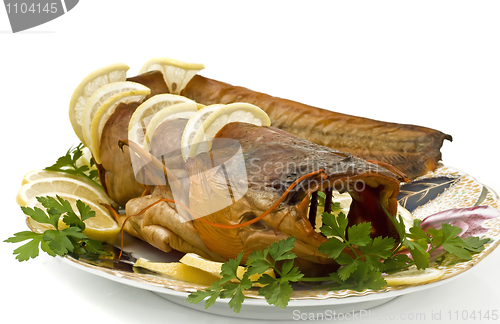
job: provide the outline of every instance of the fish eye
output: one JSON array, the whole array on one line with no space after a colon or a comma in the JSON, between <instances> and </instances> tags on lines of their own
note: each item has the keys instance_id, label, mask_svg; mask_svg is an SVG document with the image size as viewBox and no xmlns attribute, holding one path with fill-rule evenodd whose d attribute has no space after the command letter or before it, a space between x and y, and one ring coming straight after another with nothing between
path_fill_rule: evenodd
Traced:
<instances>
[{"instance_id":1,"label":"fish eye","mask_svg":"<svg viewBox=\"0 0 500 324\"><path fill-rule=\"evenodd\" d=\"M256 222L249 225L248 225L251 229L256 230L263 230L267 229L267 227L264 223L259 220L259 221ZM251 220L257 217L253 212L245 212L242 216L242 221L243 223Z\"/></svg>"}]
</instances>

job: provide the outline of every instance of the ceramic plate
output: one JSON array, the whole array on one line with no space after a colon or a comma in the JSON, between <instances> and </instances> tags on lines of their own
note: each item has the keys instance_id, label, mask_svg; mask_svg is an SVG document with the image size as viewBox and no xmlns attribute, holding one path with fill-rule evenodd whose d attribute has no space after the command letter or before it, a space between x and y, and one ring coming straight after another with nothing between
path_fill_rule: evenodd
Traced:
<instances>
[{"instance_id":1,"label":"ceramic plate","mask_svg":"<svg viewBox=\"0 0 500 324\"><path fill-rule=\"evenodd\" d=\"M240 313L236 314L227 306L227 300L219 300L205 311L203 303L192 305L185 301L189 293L205 287L135 269L132 266L136 259L140 257L162 262L177 261L183 254L176 252L164 253L141 241L127 235L124 247L125 255L119 261L111 257L106 260L97 260L75 259L69 256L63 259L68 263L85 271L128 285L151 291L169 300L182 305L216 314L256 319L291 319L294 311L307 312L320 312L329 309L339 312L365 310L389 301L398 296L434 287L448 282L472 267L489 254L500 242L500 218L487 220L483 226L489 229L486 236L492 239L483 252L474 255L472 260L458 263L450 256L435 267L445 271L445 275L437 281L413 286L387 287L381 290L367 290L360 292L349 290L334 291L320 290L295 290L287 309L283 310L270 305L253 290L248 291ZM435 213L453 208L460 208L487 205L499 210L499 197L493 190L481 184L468 174L446 166L441 165L438 169L402 186L398 201L412 213L414 218L422 219ZM116 255L119 250L115 247L110 247Z\"/></svg>"}]
</instances>

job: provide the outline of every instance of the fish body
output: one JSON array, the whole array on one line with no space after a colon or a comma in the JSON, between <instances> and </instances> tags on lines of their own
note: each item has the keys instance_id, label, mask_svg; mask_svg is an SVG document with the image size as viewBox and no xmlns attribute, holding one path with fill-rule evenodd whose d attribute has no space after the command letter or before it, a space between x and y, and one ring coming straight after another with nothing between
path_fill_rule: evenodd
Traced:
<instances>
[{"instance_id":1,"label":"fish body","mask_svg":"<svg viewBox=\"0 0 500 324\"><path fill-rule=\"evenodd\" d=\"M262 94L201 77L196 75L182 93L198 102L206 104L242 101L258 105L270 115L272 122L271 128L241 123L231 123L224 126L213 139L211 151L203 153L184 161L180 153L180 140L185 120L170 121L157 129L151 140L150 152L146 152L133 143L127 143L128 124L132 114L139 103L121 104L105 125L101 139L101 154L102 164L98 166L101 181L109 196L125 208L126 214L116 216L127 232L166 252L173 249L183 252L192 252L214 260L225 260L234 258L243 250L245 260L252 251L266 248L273 242L293 235L296 239L295 252L302 269L315 269L315 265L336 266L335 261L318 252L318 248L327 238L315 231L309 214L319 191L328 192L334 190L350 193L352 201L348 214L349 225L372 222L372 236L387 236L397 238L397 233L387 214L394 216L397 212L397 196L401 182L408 180L393 168L366 161L363 157L392 164L413 176L432 168L440 157L439 147L448 136L440 132L421 127L380 122L341 114ZM144 84L151 89L151 95L169 92L160 72L150 72L127 80ZM133 170L131 156L140 157L142 169Z\"/></svg>"},{"instance_id":2,"label":"fish body","mask_svg":"<svg viewBox=\"0 0 500 324\"><path fill-rule=\"evenodd\" d=\"M175 152L169 151L165 158L154 156L131 142L129 149L143 160L142 165L148 168L150 194L132 199L126 203L126 214L120 217L119 221L128 232L165 251L175 249L184 252L193 252L212 259L232 259L244 252L243 263L251 252L266 248L274 242L291 236L295 237L296 243L293 251L297 256L297 265L304 271L313 274L323 269L337 266L334 260L319 252L318 247L327 239L315 230L308 213L312 193L332 189L350 194L353 199L348 215L350 225L366 222L372 222L373 236L388 236L397 238L397 233L384 209L394 216L397 210L397 196L401 179L399 175L379 165L367 162L348 153L343 153L306 141L277 128L257 126L244 123L231 123L224 126L213 139L211 151L202 153L189 159L181 166ZM158 136L165 133L160 128ZM290 190L293 183L298 184ZM179 147L177 155L181 155Z\"/></svg>"},{"instance_id":3,"label":"fish body","mask_svg":"<svg viewBox=\"0 0 500 324\"><path fill-rule=\"evenodd\" d=\"M272 122L271 126L281 129L299 137L320 145L329 147L342 152L347 152L364 159L378 161L392 165L404 173L410 178L414 178L435 169L441 158L440 149L444 140L452 140L451 136L436 130L420 126L385 122L366 118L349 115L315 107L297 102L272 96L204 77L197 74L187 85L181 94L200 103L207 105L218 103L225 104L236 102L245 102L253 104L264 110L269 116Z\"/></svg>"}]
</instances>

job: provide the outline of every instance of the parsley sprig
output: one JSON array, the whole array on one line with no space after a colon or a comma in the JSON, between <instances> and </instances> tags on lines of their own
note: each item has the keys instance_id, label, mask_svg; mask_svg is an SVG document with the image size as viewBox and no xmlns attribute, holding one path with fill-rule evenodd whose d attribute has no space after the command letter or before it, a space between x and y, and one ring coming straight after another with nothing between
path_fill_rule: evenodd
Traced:
<instances>
[{"instance_id":1,"label":"parsley sprig","mask_svg":"<svg viewBox=\"0 0 500 324\"><path fill-rule=\"evenodd\" d=\"M70 148L65 155L59 158L54 164L50 166L45 168L45 170L63 172L75 175L79 175L84 177L93 182L98 186L101 187L101 185L99 181L98 172L95 168L92 170L89 168L95 165L93 158L90 159L90 167L88 165L84 165L78 166L77 162L84 154L83 150L84 146L81 142L78 146Z\"/></svg>"},{"instance_id":2,"label":"parsley sprig","mask_svg":"<svg viewBox=\"0 0 500 324\"><path fill-rule=\"evenodd\" d=\"M322 219L324 224L321 228L321 232L326 236L330 238L317 249L332 258L341 266L338 270L330 275L330 279L339 285L332 285L337 289L342 289L349 288L357 290L372 289L380 289L387 283L380 277L385 269L384 260L393 256L393 250L396 242L394 238L388 237L380 237L371 238L370 234L372 226L369 222L354 225L348 228L348 220L346 215L342 212L336 217L324 212Z\"/></svg>"},{"instance_id":3,"label":"parsley sprig","mask_svg":"<svg viewBox=\"0 0 500 324\"><path fill-rule=\"evenodd\" d=\"M243 291L252 287L252 282L246 274L240 279L237 275L237 269L241 261L244 253L240 253L236 259L232 259L222 265L221 270L221 279L215 282L209 287L203 290L199 290L189 295L187 301L190 303L198 303L208 297L205 303L205 307L206 309L214 304L217 298L232 298L229 302L229 307L233 309L237 314L241 310L241 306L244 300ZM231 282L229 281L234 281L236 279L237 283Z\"/></svg>"},{"instance_id":4,"label":"parsley sprig","mask_svg":"<svg viewBox=\"0 0 500 324\"><path fill-rule=\"evenodd\" d=\"M293 290L289 282L298 282L304 275L294 265L293 261L296 257L295 253L289 252L294 248L295 239L293 236L278 242L274 242L269 248L252 252L247 259L245 272L242 278L238 278L237 273L237 269L243 258L243 252L235 259L230 260L222 265L221 272L221 279L215 282L209 287L203 290L199 290L189 295L187 299L188 303L198 303L208 297L205 303L205 308L212 306L215 302L217 298L231 298L229 305L237 314L241 310L241 306L244 300L243 291L251 288L254 283L258 283L263 286L259 289L258 294L265 297L269 304L282 308L286 308ZM271 267L278 274L278 278L274 278L267 274L263 274ZM253 282L249 277L255 274L262 274L257 281ZM237 280L237 283L229 282Z\"/></svg>"},{"instance_id":5,"label":"parsley sprig","mask_svg":"<svg viewBox=\"0 0 500 324\"><path fill-rule=\"evenodd\" d=\"M472 254L478 253L484 250L484 245L490 242L490 238L470 236L465 238L458 237L462 230L460 227L454 226L446 223L442 223L439 229L435 228L428 228L424 230L421 226L421 220L415 218L413 225L407 234L401 215L396 218L390 217L400 237L400 241L396 251L403 249L407 249L412 257L408 263L410 266L414 265L419 269L424 269L429 267L431 254L438 249L442 249L446 252L450 253L462 260L468 260L472 259ZM401 261L395 257L403 258L401 254L395 255L387 261L386 272L395 272L404 268Z\"/></svg>"},{"instance_id":6,"label":"parsley sprig","mask_svg":"<svg viewBox=\"0 0 500 324\"><path fill-rule=\"evenodd\" d=\"M81 255L88 254L108 254L103 249L102 242L90 239L82 233L85 228L85 220L95 216L95 212L80 200L76 201L79 216L74 210L68 201L56 196L56 198L47 196L48 197L37 197L38 200L46 210L36 207L32 208L28 207L21 207L22 211L34 220L40 223L52 225L53 229L46 230L42 233L37 233L30 231L24 231L15 233L13 237L8 238L3 242L16 243L30 240L13 251L18 261L26 261L39 255L40 248L45 252L52 256L63 256L67 254ZM63 222L69 227L63 229L59 229L60 225L59 221L61 217Z\"/></svg>"},{"instance_id":7,"label":"parsley sprig","mask_svg":"<svg viewBox=\"0 0 500 324\"><path fill-rule=\"evenodd\" d=\"M252 252L247 259L245 266L245 272L242 278L237 277L237 269L243 258L243 252L238 257L223 264L220 280L215 282L208 288L191 293L186 300L190 303L198 303L205 300L205 308L212 306L218 298L230 298L229 306L234 312L239 313L245 298L244 291L252 288L255 283L261 284L257 294L265 297L269 304L282 308L286 308L293 292L292 282L319 282L316 288L333 290L350 289L361 291L368 289L378 290L387 285L382 274L400 271L415 266L420 270L429 267L431 253L441 248L463 260L469 260L474 253L481 252L490 240L486 238L468 237L463 239L458 236L461 232L461 228L443 223L440 229L430 228L422 229L420 220L416 220L407 234L401 215L396 218L389 215L395 226L400 238L398 242L392 237L371 237L371 223L364 223L348 226L347 216L341 212L337 217L328 213L322 213L323 225L320 230L328 239L317 250L335 260L340 267L327 277L306 278L294 264L295 255L292 251L295 241L294 236L274 243L269 248ZM263 273L270 267L276 272L277 279ZM250 280L249 275L262 274L257 281Z\"/></svg>"}]
</instances>

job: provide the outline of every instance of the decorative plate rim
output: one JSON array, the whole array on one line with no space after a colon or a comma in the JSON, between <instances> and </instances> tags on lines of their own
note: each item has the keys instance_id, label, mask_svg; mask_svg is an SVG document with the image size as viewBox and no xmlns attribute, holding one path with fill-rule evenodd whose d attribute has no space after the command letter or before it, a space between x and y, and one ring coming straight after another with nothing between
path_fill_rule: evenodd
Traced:
<instances>
[{"instance_id":1,"label":"decorative plate rim","mask_svg":"<svg viewBox=\"0 0 500 324\"><path fill-rule=\"evenodd\" d=\"M360 292L352 290L329 291L325 290L295 290L291 297L289 306L299 302L314 301L316 306L318 301L322 301L329 305L338 304L344 304L350 302L359 302L368 298L351 298L355 297L367 297L371 295L370 300L382 299L391 296L397 296L437 286L461 275L489 255L500 243L500 218L487 220L484 225L489 230L485 235L491 238L492 242L488 243L483 251L474 255L471 260L461 262L451 266L443 265L435 267L445 270L445 274L442 278L426 283L402 286L386 287L380 290L365 290ZM176 279L154 275L123 271L101 267L69 256L63 258L67 263L94 274L132 286L169 295L187 297L188 293L207 287L205 286L186 282ZM474 185L478 185L487 190L487 194L478 205L487 205L499 210L499 198L495 191L479 182L467 173L451 167L440 164L436 170L414 180L428 179L440 176L454 176L462 178ZM256 290L245 291L245 297L250 297L244 303L269 306L263 297L258 295ZM438 197L426 204L436 203ZM216 300L227 304L227 300L218 300ZM150 245L150 249L156 249ZM139 239L131 238L135 240L140 241Z\"/></svg>"}]
</instances>

